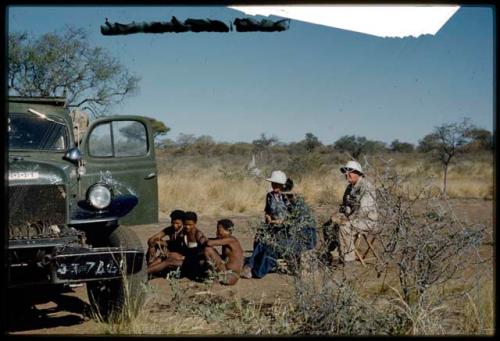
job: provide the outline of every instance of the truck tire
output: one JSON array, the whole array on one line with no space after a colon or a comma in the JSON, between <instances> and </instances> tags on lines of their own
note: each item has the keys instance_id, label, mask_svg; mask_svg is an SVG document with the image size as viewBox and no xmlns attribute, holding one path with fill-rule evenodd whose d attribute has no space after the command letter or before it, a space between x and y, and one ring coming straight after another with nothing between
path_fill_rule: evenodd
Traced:
<instances>
[{"instance_id":1,"label":"truck tire","mask_svg":"<svg viewBox=\"0 0 500 341\"><path fill-rule=\"evenodd\" d=\"M108 322L114 320L124 320L132 318L136 316L144 302L145 293L146 273L145 257L143 256L141 270L135 273L128 275L124 275L123 278L118 279L89 282L87 284L87 291L92 310L96 318ZM116 247L121 246L127 248L143 249L142 245L135 232L124 226L119 226L107 236L103 236L107 241L107 245L111 247Z\"/></svg>"}]
</instances>

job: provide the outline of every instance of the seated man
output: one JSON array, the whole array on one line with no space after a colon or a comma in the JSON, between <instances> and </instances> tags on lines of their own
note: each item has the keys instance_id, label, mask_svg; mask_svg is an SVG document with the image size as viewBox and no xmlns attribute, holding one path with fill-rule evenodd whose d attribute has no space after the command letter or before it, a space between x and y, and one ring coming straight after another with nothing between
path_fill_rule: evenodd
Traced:
<instances>
[{"instance_id":1,"label":"seated man","mask_svg":"<svg viewBox=\"0 0 500 341\"><path fill-rule=\"evenodd\" d=\"M180 210L175 210L170 213L171 225L163 229L148 239L148 250L147 254L148 260L148 266L147 273L150 274L158 273L164 270L171 270L181 266L184 259L184 253L186 248L184 239L185 237L185 231L183 227L183 220L185 212ZM168 240L164 240L163 237L168 237Z\"/></svg>"},{"instance_id":2,"label":"seated man","mask_svg":"<svg viewBox=\"0 0 500 341\"><path fill-rule=\"evenodd\" d=\"M234 285L238 280L240 276L240 272L243 265L243 250L238 240L232 234L234 225L232 221L228 219L222 219L217 222L217 238L211 238L205 243L204 254L212 269L216 271L219 278L219 283L226 285ZM222 258L217 251L213 246L222 246Z\"/></svg>"},{"instance_id":3,"label":"seated man","mask_svg":"<svg viewBox=\"0 0 500 341\"><path fill-rule=\"evenodd\" d=\"M360 164L355 161L350 161L344 166L340 168L341 172L345 175L348 185L343 196L343 201L338 213L332 215L331 220L324 225L325 228L324 233L326 243L329 248L329 252L333 251L331 246L339 246L340 261L344 263L356 260L354 241L354 237L356 233L376 233L377 227L378 215L376 205L376 193L374 187L366 178Z\"/></svg>"},{"instance_id":4,"label":"seated man","mask_svg":"<svg viewBox=\"0 0 500 341\"><path fill-rule=\"evenodd\" d=\"M199 279L202 275L204 260L205 259L203 251L205 244L208 240L202 232L197 229L197 213L188 210L183 217L183 227L185 231L184 241L185 243L184 261L182 263L181 274L191 279Z\"/></svg>"}]
</instances>

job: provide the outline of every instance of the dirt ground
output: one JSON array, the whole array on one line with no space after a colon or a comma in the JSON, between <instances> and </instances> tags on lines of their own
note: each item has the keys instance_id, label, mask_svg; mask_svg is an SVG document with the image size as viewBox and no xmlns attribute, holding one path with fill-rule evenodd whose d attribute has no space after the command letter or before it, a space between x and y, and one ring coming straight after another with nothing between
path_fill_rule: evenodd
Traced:
<instances>
[{"instance_id":1,"label":"dirt ground","mask_svg":"<svg viewBox=\"0 0 500 341\"><path fill-rule=\"evenodd\" d=\"M57 288L53 289L33 288L12 294L19 298L9 315L7 332L13 334L94 334L99 333L98 324L91 319L89 305L85 285L63 290ZM278 297L285 298L291 293L290 276L277 273L272 273L261 279L241 279L235 286L229 287L215 284L210 288L211 294L230 297L236 295L256 301L273 301ZM232 219L236 226L235 235L240 241L246 255L251 255L253 236L249 229L249 222L259 217L239 216L205 216L201 215L197 226L208 236L212 238L215 234L215 224L218 219L227 218ZM493 205L492 201L472 199L450 201L459 218L464 218L471 222L493 226ZM169 223L168 214L160 214L160 224L138 226L134 227L145 248L147 238ZM351 276L363 278L375 278L375 270L371 267L364 268L361 264L357 262L343 271L349 272ZM170 294L170 289L166 280L162 278L156 278L150 281L156 292L167 301ZM207 290L201 284L184 279L179 282L183 290L189 290L196 294L204 294L199 290ZM168 308L161 312L161 305L156 304L156 313L160 319L169 317ZM315 209L316 216L323 217L329 209L323 207Z\"/></svg>"}]
</instances>

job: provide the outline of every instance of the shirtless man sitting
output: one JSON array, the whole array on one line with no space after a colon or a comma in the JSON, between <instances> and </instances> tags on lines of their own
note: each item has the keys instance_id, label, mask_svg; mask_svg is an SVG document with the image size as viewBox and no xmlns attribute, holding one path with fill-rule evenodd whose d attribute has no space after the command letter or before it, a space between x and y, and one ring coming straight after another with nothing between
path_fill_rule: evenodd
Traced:
<instances>
[{"instance_id":1,"label":"shirtless man sitting","mask_svg":"<svg viewBox=\"0 0 500 341\"><path fill-rule=\"evenodd\" d=\"M208 262L218 274L220 283L226 285L233 285L238 281L243 264L243 250L238 240L232 234L234 223L228 219L222 219L217 222L217 238L211 238L205 243L204 254ZM217 246L222 246L222 257L214 247Z\"/></svg>"},{"instance_id":2,"label":"shirtless man sitting","mask_svg":"<svg viewBox=\"0 0 500 341\"><path fill-rule=\"evenodd\" d=\"M163 229L148 239L148 264L147 273L150 274L158 273L164 270L171 270L181 266L184 260L184 254L186 247L185 238L186 232L183 227L183 221L185 212L180 210L175 210L170 213L171 225ZM162 239L168 236L168 240Z\"/></svg>"}]
</instances>

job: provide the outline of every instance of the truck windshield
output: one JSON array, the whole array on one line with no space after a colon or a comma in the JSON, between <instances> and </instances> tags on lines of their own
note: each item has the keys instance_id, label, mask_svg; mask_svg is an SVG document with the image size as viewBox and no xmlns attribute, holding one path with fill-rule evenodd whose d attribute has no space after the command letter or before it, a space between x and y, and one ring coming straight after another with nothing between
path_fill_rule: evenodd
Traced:
<instances>
[{"instance_id":1,"label":"truck windshield","mask_svg":"<svg viewBox=\"0 0 500 341\"><path fill-rule=\"evenodd\" d=\"M44 150L65 151L68 146L68 133L65 125L48 118L37 117L36 115L17 113L9 113L8 125L9 143L9 149L29 149Z\"/></svg>"}]
</instances>

